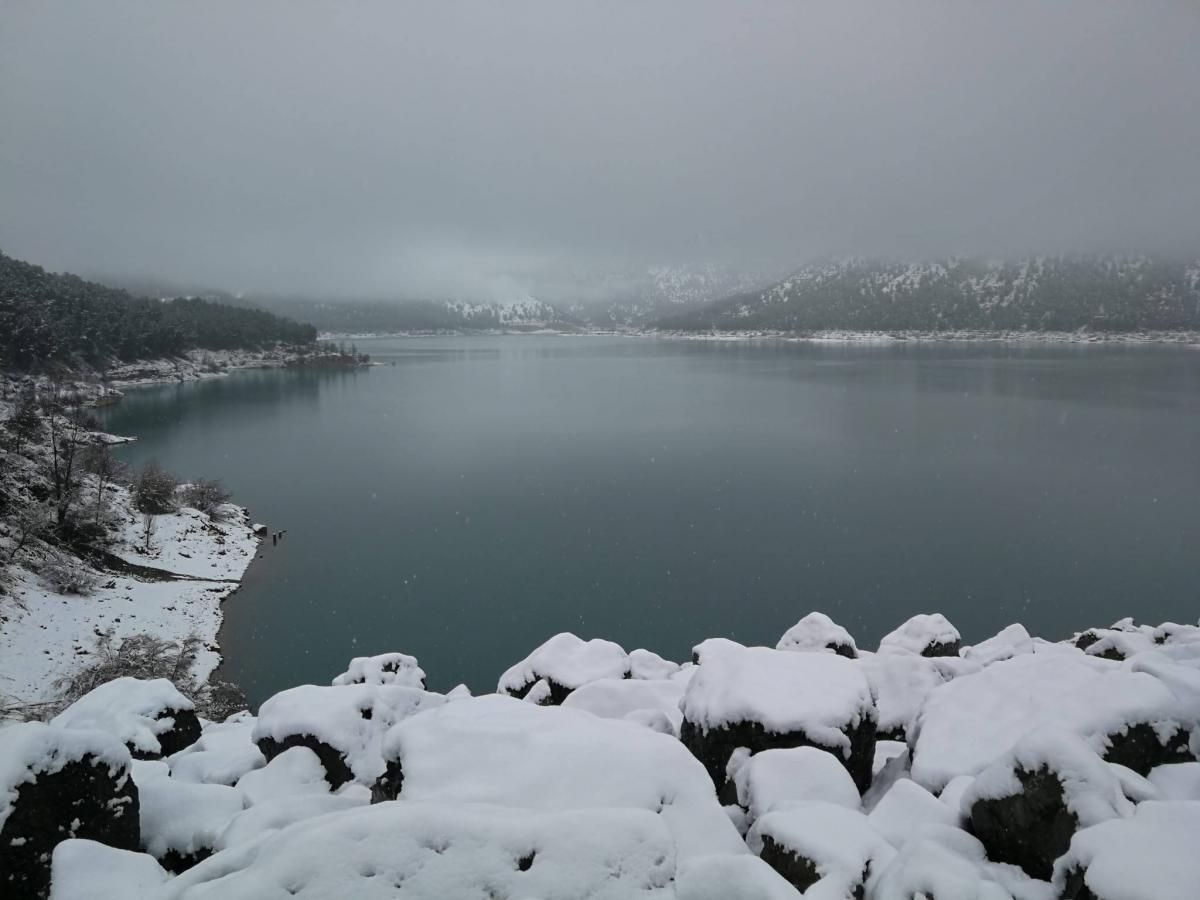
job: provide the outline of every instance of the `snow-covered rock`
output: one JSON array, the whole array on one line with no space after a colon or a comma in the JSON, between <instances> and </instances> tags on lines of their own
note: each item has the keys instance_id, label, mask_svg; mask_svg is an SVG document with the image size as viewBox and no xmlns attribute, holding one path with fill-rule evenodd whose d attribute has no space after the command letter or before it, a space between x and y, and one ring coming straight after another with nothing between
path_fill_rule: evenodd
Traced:
<instances>
[{"instance_id":1,"label":"snow-covered rock","mask_svg":"<svg viewBox=\"0 0 1200 900\"><path fill-rule=\"evenodd\" d=\"M279 798L315 795L329 795L330 789L325 768L316 753L306 746L294 746L277 755L264 767L250 771L241 777L235 786L244 799L245 805L253 807Z\"/></svg>"},{"instance_id":2,"label":"snow-covered rock","mask_svg":"<svg viewBox=\"0 0 1200 900\"><path fill-rule=\"evenodd\" d=\"M865 880L869 873L886 866L895 854L894 850L872 827L862 813L839 805L815 801L768 813L755 823L747 837L749 847L799 890L804 892L805 900L841 900L862 895Z\"/></svg>"},{"instance_id":3,"label":"snow-covered rock","mask_svg":"<svg viewBox=\"0 0 1200 900\"><path fill-rule=\"evenodd\" d=\"M712 783L678 740L629 722L600 718L575 708L538 706L495 695L456 701L402 722L388 732L382 749L389 767L376 786L375 799L439 803L480 803L517 808L552 810L623 807L658 813L666 823L681 858L702 854L746 852L742 840L717 802Z\"/></svg>"},{"instance_id":4,"label":"snow-covered rock","mask_svg":"<svg viewBox=\"0 0 1200 900\"><path fill-rule=\"evenodd\" d=\"M1040 900L1053 900L1049 885L1040 886L1016 870L990 864L980 843L964 831L939 825L926 825L909 839L887 865L872 872L869 897L873 900L944 900Z\"/></svg>"},{"instance_id":5,"label":"snow-covered rock","mask_svg":"<svg viewBox=\"0 0 1200 900\"><path fill-rule=\"evenodd\" d=\"M1200 801L1200 762L1187 762L1189 763L1166 764L1153 768L1147 777L1150 782L1158 789L1163 799L1177 801Z\"/></svg>"},{"instance_id":6,"label":"snow-covered rock","mask_svg":"<svg viewBox=\"0 0 1200 900\"><path fill-rule=\"evenodd\" d=\"M50 900L128 900L153 897L170 878L170 874L149 854L111 847L88 839L69 839L57 845L53 852L51 869L52 877Z\"/></svg>"},{"instance_id":7,"label":"snow-covered rock","mask_svg":"<svg viewBox=\"0 0 1200 900\"><path fill-rule=\"evenodd\" d=\"M322 762L330 785L335 788L353 779L369 786L384 770L379 751L380 740L388 728L406 717L446 702L444 696L396 684L353 684L327 687L304 685L281 692L262 704L251 736L268 761L291 747L304 746L314 751Z\"/></svg>"},{"instance_id":8,"label":"snow-covered rock","mask_svg":"<svg viewBox=\"0 0 1200 900\"><path fill-rule=\"evenodd\" d=\"M879 646L879 653L913 653L929 657L938 656L957 656L961 645L961 636L958 631L941 613L919 614L909 619L898 628L881 639Z\"/></svg>"},{"instance_id":9,"label":"snow-covered rock","mask_svg":"<svg viewBox=\"0 0 1200 900\"><path fill-rule=\"evenodd\" d=\"M747 810L752 822L773 810L784 809L810 801L820 801L857 810L861 801L857 788L843 765L829 753L812 747L797 747L785 749L770 749L749 757L737 768L734 778L739 804Z\"/></svg>"},{"instance_id":10,"label":"snow-covered rock","mask_svg":"<svg viewBox=\"0 0 1200 900\"><path fill-rule=\"evenodd\" d=\"M1196 714L1162 680L1145 672L1131 671L1127 666L1089 657L1074 648L1049 644L1035 652L988 665L980 671L954 679L930 692L918 717L912 765L913 778L932 791L939 791L954 775L976 775L1028 733L1044 727L1060 727L1088 740L1094 750L1137 771L1148 771L1150 766L1179 759L1172 748L1188 740L1184 723ZM1128 759L1125 749L1138 740L1139 753L1146 754L1141 761ZM1137 739L1147 730L1155 736L1151 747Z\"/></svg>"},{"instance_id":11,"label":"snow-covered rock","mask_svg":"<svg viewBox=\"0 0 1200 900\"><path fill-rule=\"evenodd\" d=\"M212 784L233 785L246 773L265 765L266 759L251 738L256 718L244 712L231 717L224 722L204 724L198 742L169 757L170 775L178 780Z\"/></svg>"},{"instance_id":12,"label":"snow-covered rock","mask_svg":"<svg viewBox=\"0 0 1200 900\"><path fill-rule=\"evenodd\" d=\"M1021 624L1012 624L995 635L976 644L962 649L961 653L962 657L981 666L984 666L1020 655L1034 652L1035 641Z\"/></svg>"},{"instance_id":13,"label":"snow-covered rock","mask_svg":"<svg viewBox=\"0 0 1200 900\"><path fill-rule=\"evenodd\" d=\"M561 703L564 707L580 709L605 718L626 719L652 725L661 716L665 720L668 734L678 735L682 717L679 706L687 685L684 679L601 679L585 684L574 691Z\"/></svg>"},{"instance_id":14,"label":"snow-covered rock","mask_svg":"<svg viewBox=\"0 0 1200 900\"><path fill-rule=\"evenodd\" d=\"M680 665L668 660L653 652L645 649L635 649L628 653L631 677L635 679L660 680L669 678L679 672Z\"/></svg>"},{"instance_id":15,"label":"snow-covered rock","mask_svg":"<svg viewBox=\"0 0 1200 900\"><path fill-rule=\"evenodd\" d=\"M142 680L130 677L121 677L100 685L73 703L52 720L52 724L65 728L92 729L106 731L124 743L136 759L152 759L173 754L191 745L200 738L201 728L191 700L186 697L167 679Z\"/></svg>"},{"instance_id":16,"label":"snow-covered rock","mask_svg":"<svg viewBox=\"0 0 1200 900\"><path fill-rule=\"evenodd\" d=\"M509 668L500 679L497 692L523 698L538 681L545 680L550 691L549 700L555 704L561 703L570 692L586 683L604 678L629 678L631 674L630 656L618 644L600 639L585 641L567 631L550 638L519 663Z\"/></svg>"},{"instance_id":17,"label":"snow-covered rock","mask_svg":"<svg viewBox=\"0 0 1200 900\"><path fill-rule=\"evenodd\" d=\"M1200 833L1200 802L1151 802L1139 804L1131 818L1113 819L1080 831L1074 836L1066 853L1054 865L1054 883L1058 896L1067 900L1194 900L1200 892L1200 855L1197 851L1197 837Z\"/></svg>"},{"instance_id":18,"label":"snow-covered rock","mask_svg":"<svg viewBox=\"0 0 1200 900\"><path fill-rule=\"evenodd\" d=\"M174 872L184 871L210 855L215 848L218 837L228 824L244 807L243 794L231 787L215 784L191 783L164 776L139 781L141 840L142 849L160 862L165 869Z\"/></svg>"},{"instance_id":19,"label":"snow-covered rock","mask_svg":"<svg viewBox=\"0 0 1200 900\"><path fill-rule=\"evenodd\" d=\"M737 855L712 855L679 861L675 885L677 900L798 900L799 894L787 881L757 856L741 854Z\"/></svg>"},{"instance_id":20,"label":"snow-covered rock","mask_svg":"<svg viewBox=\"0 0 1200 900\"><path fill-rule=\"evenodd\" d=\"M415 657L397 652L392 652L368 657L357 657L351 660L346 672L334 678L332 684L336 686L356 684L394 684L421 689L425 689L425 673L420 667Z\"/></svg>"},{"instance_id":21,"label":"snow-covered rock","mask_svg":"<svg viewBox=\"0 0 1200 900\"><path fill-rule=\"evenodd\" d=\"M706 655L689 683L682 702L683 720L680 739L705 765L718 788L724 785L726 764L735 748L745 747L754 752L775 748L814 746L834 754L848 770L861 792L870 785L876 726L876 710L868 681L856 662L831 653L800 653L731 645Z\"/></svg>"},{"instance_id":22,"label":"snow-covered rock","mask_svg":"<svg viewBox=\"0 0 1200 900\"><path fill-rule=\"evenodd\" d=\"M819 612L811 612L786 631L777 644L775 649L782 650L817 652L828 651L850 658L857 658L857 648L853 638L847 630L833 621L829 616Z\"/></svg>"},{"instance_id":23,"label":"snow-covered rock","mask_svg":"<svg viewBox=\"0 0 1200 900\"><path fill-rule=\"evenodd\" d=\"M883 738L906 741L927 697L934 689L954 678L980 670L979 664L954 656L941 656L929 657L899 652L881 653L876 654L862 653L859 663L870 684L876 701L878 734Z\"/></svg>"},{"instance_id":24,"label":"snow-covered rock","mask_svg":"<svg viewBox=\"0 0 1200 900\"><path fill-rule=\"evenodd\" d=\"M873 828L894 847L901 848L920 827L928 823L957 827L959 823L959 814L909 778L899 778L875 805L867 817Z\"/></svg>"},{"instance_id":25,"label":"snow-covered rock","mask_svg":"<svg viewBox=\"0 0 1200 900\"><path fill-rule=\"evenodd\" d=\"M97 840L121 849L138 849L138 791L130 776L131 757L125 745L106 731L66 729L39 722L0 726L0 896L43 897L50 883L50 854L59 842L75 837Z\"/></svg>"},{"instance_id":26,"label":"snow-covered rock","mask_svg":"<svg viewBox=\"0 0 1200 900\"><path fill-rule=\"evenodd\" d=\"M474 897L535 897L545 900L670 898L676 866L675 847L662 819L648 810L631 808L536 810L436 802L404 802L334 813L294 824L258 842L224 851L173 880L160 895L161 900L259 900L290 895L318 898L406 898L426 900Z\"/></svg>"},{"instance_id":27,"label":"snow-covered rock","mask_svg":"<svg viewBox=\"0 0 1200 900\"><path fill-rule=\"evenodd\" d=\"M1124 795L1119 779L1082 738L1068 732L1046 728L1027 735L1002 757L980 773L961 801L970 811L971 829L984 845L991 861L1017 865L1034 878L1050 879L1055 860L1066 851L1076 830L1132 814L1134 806Z\"/></svg>"},{"instance_id":28,"label":"snow-covered rock","mask_svg":"<svg viewBox=\"0 0 1200 900\"><path fill-rule=\"evenodd\" d=\"M213 846L218 850L238 848L301 821L330 813L368 806L370 796L358 793L332 794L322 791L312 791L291 795L267 796L232 817L217 836Z\"/></svg>"}]
</instances>

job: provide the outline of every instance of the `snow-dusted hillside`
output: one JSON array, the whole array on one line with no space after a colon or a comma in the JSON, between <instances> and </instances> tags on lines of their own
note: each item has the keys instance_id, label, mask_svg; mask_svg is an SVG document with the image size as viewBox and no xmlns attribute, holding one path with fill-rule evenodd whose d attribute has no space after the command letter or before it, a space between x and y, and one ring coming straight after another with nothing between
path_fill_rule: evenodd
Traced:
<instances>
[{"instance_id":1,"label":"snow-dusted hillside","mask_svg":"<svg viewBox=\"0 0 1200 900\"><path fill-rule=\"evenodd\" d=\"M1142 257L1039 257L1016 261L986 261L958 258L929 262L884 262L853 258L808 265L768 289L731 296L702 309L663 319L664 327L685 329L876 330L1072 330L1084 327L1111 331L1200 329L1200 265Z\"/></svg>"}]
</instances>

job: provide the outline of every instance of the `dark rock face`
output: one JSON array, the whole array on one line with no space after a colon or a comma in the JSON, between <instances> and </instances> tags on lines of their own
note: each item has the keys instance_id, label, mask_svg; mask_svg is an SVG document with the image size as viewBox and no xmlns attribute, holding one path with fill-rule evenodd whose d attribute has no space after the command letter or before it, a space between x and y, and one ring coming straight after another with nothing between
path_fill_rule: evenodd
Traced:
<instances>
[{"instance_id":1,"label":"dark rock face","mask_svg":"<svg viewBox=\"0 0 1200 900\"><path fill-rule=\"evenodd\" d=\"M759 856L786 880L802 893L818 881L820 876L813 861L775 842L770 836L763 837L763 846Z\"/></svg>"},{"instance_id":2,"label":"dark rock face","mask_svg":"<svg viewBox=\"0 0 1200 900\"><path fill-rule=\"evenodd\" d=\"M1103 753L1105 761L1122 765L1145 777L1153 767L1164 764L1197 761L1189 746L1189 731L1179 725L1165 744L1159 740L1157 733L1149 724L1139 723L1128 726L1126 730L1107 736L1108 749Z\"/></svg>"},{"instance_id":3,"label":"dark rock face","mask_svg":"<svg viewBox=\"0 0 1200 900\"><path fill-rule=\"evenodd\" d=\"M779 733L767 731L759 722L742 722L731 726L703 730L700 726L685 719L682 724L680 738L683 743L706 768L720 793L726 786L726 766L733 751L739 747L747 747L753 754L764 750L808 746L828 751L844 764L861 794L870 787L876 737L876 723L872 717L862 716L857 727L848 726L843 731L850 741L851 751L849 758L843 756L841 750L828 747L812 740L802 731Z\"/></svg>"},{"instance_id":4,"label":"dark rock face","mask_svg":"<svg viewBox=\"0 0 1200 900\"><path fill-rule=\"evenodd\" d=\"M831 643L826 643L826 649L832 650L836 654L851 659L857 659L858 657L855 647L844 643Z\"/></svg>"},{"instance_id":5,"label":"dark rock face","mask_svg":"<svg viewBox=\"0 0 1200 900\"><path fill-rule=\"evenodd\" d=\"M1054 860L1067 851L1071 838L1078 827L1078 819L1066 807L1061 783L1057 775L1044 766L1033 772L1018 770L1016 774L1021 786L1021 792L1004 798L979 800L972 805L970 812L971 830L983 844L991 861L1017 865L1032 877L1047 880L1051 878Z\"/></svg>"},{"instance_id":6,"label":"dark rock face","mask_svg":"<svg viewBox=\"0 0 1200 900\"><path fill-rule=\"evenodd\" d=\"M1101 635L1094 629L1090 629L1078 635L1074 642L1075 647L1085 652L1089 647L1101 640ZM1109 647L1101 652L1094 655L1100 658L1116 661L1122 661L1126 658L1120 651L1113 647Z\"/></svg>"},{"instance_id":7,"label":"dark rock face","mask_svg":"<svg viewBox=\"0 0 1200 900\"><path fill-rule=\"evenodd\" d=\"M91 839L119 849L138 850L140 843L139 809L137 788L129 774L111 775L107 764L98 762L90 755L85 755L81 760L69 762L58 772L38 774L36 781L21 784L11 813L0 830L0 895L9 900L47 897L50 886L50 863L53 847L70 837Z\"/></svg>"},{"instance_id":8,"label":"dark rock face","mask_svg":"<svg viewBox=\"0 0 1200 900\"><path fill-rule=\"evenodd\" d=\"M309 734L288 735L282 742L266 736L257 741L257 746L268 762L287 750L296 747L305 747L313 751L318 757L325 771L325 779L334 790L353 780L353 774L348 765L344 754L339 750Z\"/></svg>"},{"instance_id":9,"label":"dark rock face","mask_svg":"<svg viewBox=\"0 0 1200 900\"><path fill-rule=\"evenodd\" d=\"M960 639L950 642L932 641L921 650L921 655L925 657L935 657L956 656L960 655L961 643Z\"/></svg>"},{"instance_id":10,"label":"dark rock face","mask_svg":"<svg viewBox=\"0 0 1200 900\"><path fill-rule=\"evenodd\" d=\"M140 752L129 746L131 754L136 759L156 759L169 756L196 743L201 738L201 725L194 710L172 710L168 709L160 713L156 718L161 719L171 718L175 722L170 729L157 736L161 748L158 754Z\"/></svg>"},{"instance_id":11,"label":"dark rock face","mask_svg":"<svg viewBox=\"0 0 1200 900\"><path fill-rule=\"evenodd\" d=\"M549 678L544 678L550 689L549 697L542 700L540 704L545 706L552 705L556 706L561 705L573 690ZM542 678L537 678L523 685L518 689L507 691L508 695L517 699L524 699L532 689ZM629 677L628 673L625 677Z\"/></svg>"},{"instance_id":12,"label":"dark rock face","mask_svg":"<svg viewBox=\"0 0 1200 900\"><path fill-rule=\"evenodd\" d=\"M212 848L204 848L193 853L184 854L174 850L167 851L158 861L166 870L174 874L179 874L193 867L209 857L214 852Z\"/></svg>"},{"instance_id":13,"label":"dark rock face","mask_svg":"<svg viewBox=\"0 0 1200 900\"><path fill-rule=\"evenodd\" d=\"M1086 885L1084 879L1085 875L1084 871L1078 868L1073 868L1066 874L1062 891L1059 896L1061 900L1101 900Z\"/></svg>"},{"instance_id":14,"label":"dark rock face","mask_svg":"<svg viewBox=\"0 0 1200 900\"><path fill-rule=\"evenodd\" d=\"M376 781L371 790L371 803L378 803L398 799L402 789L403 781L402 763L398 760L389 760L386 765L385 771Z\"/></svg>"}]
</instances>

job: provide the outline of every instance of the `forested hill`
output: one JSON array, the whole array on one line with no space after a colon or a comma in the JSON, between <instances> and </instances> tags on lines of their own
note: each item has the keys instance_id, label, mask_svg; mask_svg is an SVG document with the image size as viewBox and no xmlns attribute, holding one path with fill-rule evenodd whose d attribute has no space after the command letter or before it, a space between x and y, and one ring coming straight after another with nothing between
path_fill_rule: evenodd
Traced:
<instances>
[{"instance_id":1,"label":"forested hill","mask_svg":"<svg viewBox=\"0 0 1200 900\"><path fill-rule=\"evenodd\" d=\"M1086 328L1103 331L1200 329L1200 262L1185 263L1145 257L1088 257L1043 257L1011 262L958 259L925 263L895 263L861 260L836 261L808 266L765 290L741 294L659 321L659 327L682 330L955 330L959 329L1053 331Z\"/></svg>"},{"instance_id":2,"label":"forested hill","mask_svg":"<svg viewBox=\"0 0 1200 900\"><path fill-rule=\"evenodd\" d=\"M279 343L306 344L316 340L316 328L267 312L191 298L164 300L142 298L67 274L55 274L0 253L0 369L28 370L53 365L103 365L110 361L169 357L190 349L250 349Z\"/></svg>"}]
</instances>

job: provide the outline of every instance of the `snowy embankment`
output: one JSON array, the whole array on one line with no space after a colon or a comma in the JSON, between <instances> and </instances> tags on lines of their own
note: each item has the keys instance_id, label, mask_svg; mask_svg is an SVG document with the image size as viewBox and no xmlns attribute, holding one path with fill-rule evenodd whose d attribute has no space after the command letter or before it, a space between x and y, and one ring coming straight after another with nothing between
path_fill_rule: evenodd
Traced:
<instances>
[{"instance_id":1,"label":"snowy embankment","mask_svg":"<svg viewBox=\"0 0 1200 900\"><path fill-rule=\"evenodd\" d=\"M887 330L879 331L825 330L799 332L774 330L727 330L707 332L657 331L647 333L661 338L701 341L734 341L771 339L815 343L844 343L867 344L966 342L1018 344L1171 344L1200 348L1200 331L1150 331L1128 332L1070 331L993 331L958 329L941 331Z\"/></svg>"},{"instance_id":2,"label":"snowy embankment","mask_svg":"<svg viewBox=\"0 0 1200 900\"><path fill-rule=\"evenodd\" d=\"M1200 877L1200 626L1122 622L1056 643L1030 636L1019 624L971 647L942 615L916 615L868 652L828 617L813 612L768 649L709 638L682 664L605 641L558 634L500 676L496 694L474 697L462 686L444 694L428 691L417 659L399 652L357 659L325 686L297 686L223 722L198 721L188 700L165 681L120 680L96 689L50 722L0 727L0 871L6 896L74 900L259 900L271 897L481 898L723 900L1194 900Z\"/></svg>"},{"instance_id":3,"label":"snowy embankment","mask_svg":"<svg viewBox=\"0 0 1200 900\"><path fill-rule=\"evenodd\" d=\"M144 517L132 509L129 489L118 486L107 489L112 511L121 529L108 552L127 563L157 571L132 574L94 571L97 584L89 595L58 593L29 568L11 566L8 595L0 598L0 693L19 703L30 704L52 701L57 693L55 683L91 662L98 635L108 632L117 646L127 636L144 632L172 642L194 634L203 644L190 673L198 682L207 679L220 661L216 640L222 617L220 603L236 589L259 544L243 509L229 505L223 518L213 520L203 513L183 506L177 512L155 516L149 550L145 543Z\"/></svg>"}]
</instances>

